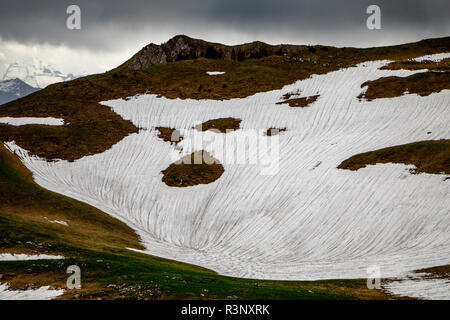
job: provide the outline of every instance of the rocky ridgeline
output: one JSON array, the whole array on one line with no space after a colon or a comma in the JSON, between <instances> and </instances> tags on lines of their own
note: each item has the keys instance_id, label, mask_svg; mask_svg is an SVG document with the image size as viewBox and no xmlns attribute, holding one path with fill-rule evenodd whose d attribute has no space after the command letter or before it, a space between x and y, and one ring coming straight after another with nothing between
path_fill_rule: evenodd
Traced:
<instances>
[{"instance_id":1,"label":"rocky ridgeline","mask_svg":"<svg viewBox=\"0 0 450 320\"><path fill-rule=\"evenodd\" d=\"M229 46L217 43L213 43L188 37L183 35L178 35L171 39L165 43L158 45L152 43L143 48L138 54L125 64L125 67L131 70L137 70L169 62L199 58L234 60L242 61L244 60L261 58L272 55L285 56L296 54L303 51L311 51L312 47L301 45L271 45L257 41L243 45Z\"/></svg>"}]
</instances>

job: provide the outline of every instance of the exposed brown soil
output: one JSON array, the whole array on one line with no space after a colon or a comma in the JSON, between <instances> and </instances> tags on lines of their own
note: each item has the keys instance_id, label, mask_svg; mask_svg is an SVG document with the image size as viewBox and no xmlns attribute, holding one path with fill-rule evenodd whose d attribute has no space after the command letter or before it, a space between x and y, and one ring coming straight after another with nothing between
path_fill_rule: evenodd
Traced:
<instances>
[{"instance_id":1,"label":"exposed brown soil","mask_svg":"<svg viewBox=\"0 0 450 320\"><path fill-rule=\"evenodd\" d=\"M178 130L172 128L162 127L156 127L155 130L156 128L159 132L158 137L162 139L162 140L166 142L175 143L175 144L181 141L183 138Z\"/></svg>"},{"instance_id":2,"label":"exposed brown soil","mask_svg":"<svg viewBox=\"0 0 450 320\"><path fill-rule=\"evenodd\" d=\"M288 99L280 102L277 102L277 104L289 104L290 107L302 107L300 108L306 107L313 103L318 99L319 95L313 95L315 96L304 97Z\"/></svg>"},{"instance_id":3,"label":"exposed brown soil","mask_svg":"<svg viewBox=\"0 0 450 320\"><path fill-rule=\"evenodd\" d=\"M266 132L266 136L273 136L277 135L281 132L284 132L288 129L284 128L268 128Z\"/></svg>"},{"instance_id":4,"label":"exposed brown soil","mask_svg":"<svg viewBox=\"0 0 450 320\"><path fill-rule=\"evenodd\" d=\"M440 266L422 269L421 269L414 272L421 273L429 273L431 274L435 277L450 279L450 265L443 265L445 266Z\"/></svg>"},{"instance_id":5,"label":"exposed brown soil","mask_svg":"<svg viewBox=\"0 0 450 320\"><path fill-rule=\"evenodd\" d=\"M283 100L287 100L291 98L293 96L298 96L302 93L300 92L302 91L298 90L295 92L289 92L283 95L282 98Z\"/></svg>"},{"instance_id":6,"label":"exposed brown soil","mask_svg":"<svg viewBox=\"0 0 450 320\"><path fill-rule=\"evenodd\" d=\"M169 186L178 187L186 187L201 184L206 184L211 183L220 178L224 171L224 169L217 159L213 158L208 152L201 150L203 151L198 151L186 156L172 164L166 169L162 171L163 175L162 181Z\"/></svg>"},{"instance_id":7,"label":"exposed brown soil","mask_svg":"<svg viewBox=\"0 0 450 320\"><path fill-rule=\"evenodd\" d=\"M201 131L214 130L218 131L222 133L226 133L230 131L238 130L240 128L240 124L242 120L229 117L230 118L221 118L217 119L209 120L195 127L195 129Z\"/></svg>"},{"instance_id":8,"label":"exposed brown soil","mask_svg":"<svg viewBox=\"0 0 450 320\"><path fill-rule=\"evenodd\" d=\"M389 98L401 96L406 93L413 94L417 94L421 96L426 96L445 89L450 89L450 72L426 72L422 73L418 73L407 77L398 77L394 76L381 78L373 81L369 81L362 84L361 87L368 86L366 93L362 93L357 97L360 99L364 98L370 101L379 98Z\"/></svg>"},{"instance_id":9,"label":"exposed brown soil","mask_svg":"<svg viewBox=\"0 0 450 320\"><path fill-rule=\"evenodd\" d=\"M307 78L313 74L323 74L362 62L381 59L404 60L423 55L450 51L450 37L438 39L432 39L398 46L362 49L352 48L339 48L319 46L299 46L288 54L282 50L272 55L270 50L266 52L262 43L251 44L249 54L244 53L243 59L238 58L229 60L218 58L209 48L209 54L202 58L187 61L191 56L186 52L180 55L172 62L137 70L131 70L127 68L129 61L120 67L107 73L90 76L67 82L55 84L23 98L3 105L0 109L0 116L23 117L56 117L65 119L66 125L59 127L32 125L17 127L0 124L0 141L15 140L18 145L30 151L30 153L48 159L63 159L72 161L85 156L103 152L129 134L137 132L137 128L129 121L124 120L109 108L98 103L100 101L121 98L149 92L171 98L214 99L218 100L247 97L256 93L279 89L288 84ZM221 70L227 73L219 77L211 77L205 73L212 70Z\"/></svg>"},{"instance_id":10,"label":"exposed brown soil","mask_svg":"<svg viewBox=\"0 0 450 320\"><path fill-rule=\"evenodd\" d=\"M109 108L97 102L129 96L142 92L145 84L139 81L146 81L138 74L132 77L115 78L111 75L105 75L77 79L69 82L54 84L40 91L18 100L5 104L0 109L0 116L23 117L49 117L64 118L66 125L60 126L27 125L18 127L0 124L0 140L5 141L15 140L18 145L30 151L30 153L48 159L63 159L72 161L84 156L103 152L129 134L137 132L137 128L129 121L125 120Z\"/></svg>"},{"instance_id":11,"label":"exposed brown soil","mask_svg":"<svg viewBox=\"0 0 450 320\"><path fill-rule=\"evenodd\" d=\"M427 69L431 71L441 71L450 72L450 58L447 58L437 62L427 60L419 62L411 60L397 61L392 62L385 66L379 69L386 70L398 70L402 69L411 70L416 70Z\"/></svg>"},{"instance_id":12,"label":"exposed brown soil","mask_svg":"<svg viewBox=\"0 0 450 320\"><path fill-rule=\"evenodd\" d=\"M408 144L385 148L355 155L341 163L338 168L342 169L357 170L368 165L374 165L380 163L401 163L415 166L416 168L413 172L417 173L421 172L433 174L450 174L450 140L431 140L429 141L421 141Z\"/></svg>"}]
</instances>

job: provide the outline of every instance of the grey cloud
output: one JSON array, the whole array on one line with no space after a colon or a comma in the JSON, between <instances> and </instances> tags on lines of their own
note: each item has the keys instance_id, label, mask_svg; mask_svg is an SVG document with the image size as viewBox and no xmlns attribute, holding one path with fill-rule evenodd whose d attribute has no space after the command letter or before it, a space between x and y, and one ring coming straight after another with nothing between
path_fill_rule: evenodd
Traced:
<instances>
[{"instance_id":1,"label":"grey cloud","mask_svg":"<svg viewBox=\"0 0 450 320\"><path fill-rule=\"evenodd\" d=\"M124 0L99 1L95 0L52 1L48 0L32 1L16 0L12 1L0 0L0 37L6 40L56 44L63 44L73 47L83 47L93 50L113 50L133 42L156 42L164 34L208 35L209 30L216 30L214 41L227 43L227 31L231 30L245 34L259 36L258 40L268 41L280 39L298 43L305 39L312 41L316 40L326 44L344 42L356 46L389 37L402 43L401 35L408 32L410 38L416 38L448 35L450 28L448 16L450 2L446 0L399 0L395 1L351 0L347 1L289 0L158 0L154 1ZM369 4L378 4L382 10L382 23L383 29L378 32L369 32L365 26L365 10ZM82 10L82 30L72 31L65 29L66 9L69 4L78 4Z\"/></svg>"}]
</instances>

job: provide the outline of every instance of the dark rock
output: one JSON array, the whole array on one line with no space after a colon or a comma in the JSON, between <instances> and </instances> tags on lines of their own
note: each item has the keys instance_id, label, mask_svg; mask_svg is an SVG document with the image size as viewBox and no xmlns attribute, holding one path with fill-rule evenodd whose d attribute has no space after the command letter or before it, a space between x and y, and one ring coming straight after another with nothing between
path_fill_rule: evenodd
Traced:
<instances>
[{"instance_id":1,"label":"dark rock","mask_svg":"<svg viewBox=\"0 0 450 320\"><path fill-rule=\"evenodd\" d=\"M35 289L35 285L32 283L28 284L24 287L24 290L31 290Z\"/></svg>"},{"instance_id":2,"label":"dark rock","mask_svg":"<svg viewBox=\"0 0 450 320\"><path fill-rule=\"evenodd\" d=\"M142 49L141 53L134 60L133 59L127 67L132 70L137 70L149 67L155 65L162 64L167 62L167 57L164 51L161 46L152 43Z\"/></svg>"},{"instance_id":3,"label":"dark rock","mask_svg":"<svg viewBox=\"0 0 450 320\"><path fill-rule=\"evenodd\" d=\"M125 65L129 70L137 70L147 68L156 65L170 62L200 58L234 60L243 61L249 59L258 59L273 55L288 57L288 54L297 54L308 50L306 46L286 45L271 45L258 41L241 45L233 46L229 46L218 43L214 43L192 38L182 35L177 35L165 43L158 45L152 43L143 48L140 52Z\"/></svg>"}]
</instances>

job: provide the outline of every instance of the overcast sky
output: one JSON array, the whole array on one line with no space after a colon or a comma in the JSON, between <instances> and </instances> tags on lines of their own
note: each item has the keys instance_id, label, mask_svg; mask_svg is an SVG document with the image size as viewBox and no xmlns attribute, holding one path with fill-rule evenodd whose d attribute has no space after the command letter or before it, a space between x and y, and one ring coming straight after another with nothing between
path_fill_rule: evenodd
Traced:
<instances>
[{"instance_id":1,"label":"overcast sky","mask_svg":"<svg viewBox=\"0 0 450 320\"><path fill-rule=\"evenodd\" d=\"M37 1L21 0L0 0L0 62L10 62L14 60L35 58L54 65L62 71L76 74L102 72L117 66L149 42L162 43L177 34L184 34L197 38L228 44L235 44L259 40L270 43L317 44L364 47L404 43L423 39L450 35L450 0L386 0L382 1L368 0L198 0L155 0L151 1L137 0L41 0ZM81 30L67 30L66 25L66 9L71 4L77 4L81 9ZM371 3L381 7L381 30L369 30L366 26L366 9Z\"/></svg>"}]
</instances>

